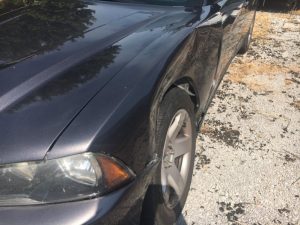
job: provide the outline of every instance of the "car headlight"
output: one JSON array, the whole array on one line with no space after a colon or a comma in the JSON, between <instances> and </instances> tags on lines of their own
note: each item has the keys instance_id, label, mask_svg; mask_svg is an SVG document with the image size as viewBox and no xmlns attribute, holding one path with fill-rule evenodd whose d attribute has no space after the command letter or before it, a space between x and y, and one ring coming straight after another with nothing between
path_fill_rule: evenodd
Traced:
<instances>
[{"instance_id":1,"label":"car headlight","mask_svg":"<svg viewBox=\"0 0 300 225\"><path fill-rule=\"evenodd\" d=\"M0 206L30 205L35 204L45 204L72 201L91 198L102 195L111 191L132 180L134 176L133 172L120 162L111 157L100 154L85 153L62 158L37 162L19 163L0 166Z\"/></svg>"}]
</instances>

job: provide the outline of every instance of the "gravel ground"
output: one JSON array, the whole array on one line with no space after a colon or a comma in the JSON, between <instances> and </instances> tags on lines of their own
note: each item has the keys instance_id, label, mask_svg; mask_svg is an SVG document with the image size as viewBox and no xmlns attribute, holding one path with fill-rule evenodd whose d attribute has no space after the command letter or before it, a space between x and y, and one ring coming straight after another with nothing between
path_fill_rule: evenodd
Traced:
<instances>
[{"instance_id":1,"label":"gravel ground","mask_svg":"<svg viewBox=\"0 0 300 225\"><path fill-rule=\"evenodd\" d=\"M197 141L197 154L192 185L186 205L183 211L183 216L178 220L178 225L192 225L225 224L236 225L240 224L259 225L275 224L294 225L300 225L300 82L300 15L258 12L252 46L247 54L236 58L225 77L209 110L202 129Z\"/></svg>"}]
</instances>

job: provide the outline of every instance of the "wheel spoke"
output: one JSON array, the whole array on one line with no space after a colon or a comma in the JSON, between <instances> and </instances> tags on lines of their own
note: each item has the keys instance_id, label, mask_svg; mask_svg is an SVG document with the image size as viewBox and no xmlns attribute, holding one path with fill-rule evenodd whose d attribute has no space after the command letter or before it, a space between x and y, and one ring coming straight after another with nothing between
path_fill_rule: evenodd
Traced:
<instances>
[{"instance_id":1,"label":"wheel spoke","mask_svg":"<svg viewBox=\"0 0 300 225\"><path fill-rule=\"evenodd\" d=\"M175 158L176 158L190 152L191 146L191 137L189 136L185 136L178 138L174 140L173 145L173 146L175 153Z\"/></svg>"},{"instance_id":2,"label":"wheel spoke","mask_svg":"<svg viewBox=\"0 0 300 225\"><path fill-rule=\"evenodd\" d=\"M180 197L180 196L183 192L185 185L184 181L178 169L174 163L172 166L173 167L168 168L167 171L167 177L169 185L175 190L176 194Z\"/></svg>"},{"instance_id":3,"label":"wheel spoke","mask_svg":"<svg viewBox=\"0 0 300 225\"><path fill-rule=\"evenodd\" d=\"M175 118L173 122L169 128L167 135L170 141L174 140L176 138L180 130L183 125L185 118L186 115L182 112L178 114Z\"/></svg>"},{"instance_id":4,"label":"wheel spoke","mask_svg":"<svg viewBox=\"0 0 300 225\"><path fill-rule=\"evenodd\" d=\"M165 169L162 169L161 174L162 184L163 192L166 192L167 188L167 175Z\"/></svg>"}]
</instances>

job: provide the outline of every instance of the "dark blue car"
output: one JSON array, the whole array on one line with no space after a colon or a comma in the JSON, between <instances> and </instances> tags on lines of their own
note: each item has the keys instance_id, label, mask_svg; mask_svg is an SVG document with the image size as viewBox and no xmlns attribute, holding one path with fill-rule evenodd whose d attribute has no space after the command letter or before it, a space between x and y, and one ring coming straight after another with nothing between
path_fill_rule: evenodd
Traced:
<instances>
[{"instance_id":1,"label":"dark blue car","mask_svg":"<svg viewBox=\"0 0 300 225\"><path fill-rule=\"evenodd\" d=\"M247 51L250 42L255 16L256 0L132 0L108 1L86 0L0 0L0 224L57 225L96 224L114 225L119 224L172 225L179 216L187 198L193 170L196 136L211 100L232 59L238 52L243 53Z\"/></svg>"}]
</instances>

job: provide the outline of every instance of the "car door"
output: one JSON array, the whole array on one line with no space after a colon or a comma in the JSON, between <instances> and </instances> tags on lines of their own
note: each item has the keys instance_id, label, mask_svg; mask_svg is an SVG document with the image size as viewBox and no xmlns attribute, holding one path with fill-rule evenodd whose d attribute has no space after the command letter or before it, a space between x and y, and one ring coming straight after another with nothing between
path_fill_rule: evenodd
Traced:
<instances>
[{"instance_id":1,"label":"car door","mask_svg":"<svg viewBox=\"0 0 300 225\"><path fill-rule=\"evenodd\" d=\"M193 49L189 50L192 56L189 60L193 59L190 64L190 68L193 69L197 87L201 101L200 102L200 108L199 112L204 112L208 102L213 90L216 85L214 78L217 71L219 59L219 55L222 39L223 30L222 27L222 17L219 11L218 5L216 5L215 1L209 0L204 0L201 15L200 22L195 29L195 37L193 40Z\"/></svg>"},{"instance_id":2,"label":"car door","mask_svg":"<svg viewBox=\"0 0 300 225\"><path fill-rule=\"evenodd\" d=\"M242 28L241 33L243 36L243 37L248 34L249 30L253 29L254 23L253 23L255 18L257 6L259 1L257 0L249 0L244 3L244 7L243 7L241 12L240 14L244 22Z\"/></svg>"},{"instance_id":3,"label":"car door","mask_svg":"<svg viewBox=\"0 0 300 225\"><path fill-rule=\"evenodd\" d=\"M216 70L210 69L205 69L212 73L208 76L203 76L207 79L200 81L210 85L206 85L200 89L200 96L202 96L202 101L206 104L200 106L200 111L205 112L217 88L221 78L236 52L240 41L243 35L241 31L243 26L244 20L241 15L245 4L248 0L204 0L203 5L203 10L208 8L209 14L208 18L204 23L199 26L198 31L205 30L210 30L210 34L207 43L207 49L210 49L210 55L216 55L211 53L213 52L218 53L218 57L213 58L209 58L204 54L205 58L203 61L207 67L215 66ZM211 62L215 59L215 63Z\"/></svg>"},{"instance_id":4,"label":"car door","mask_svg":"<svg viewBox=\"0 0 300 225\"><path fill-rule=\"evenodd\" d=\"M218 68L216 75L215 80L220 81L225 71L228 67L232 59L235 55L238 50L238 48L244 35L245 19L245 13L246 13L245 9L250 1L248 0L220 0L216 3L220 6L220 12L222 16L223 35L220 54L220 58Z\"/></svg>"}]
</instances>

